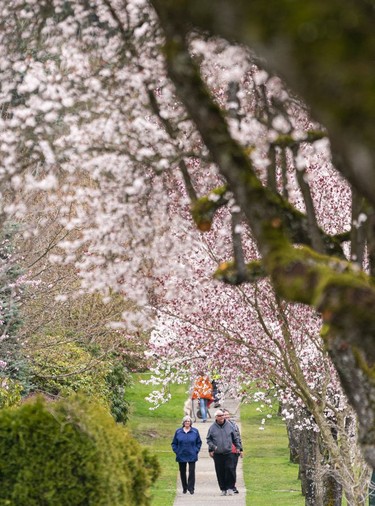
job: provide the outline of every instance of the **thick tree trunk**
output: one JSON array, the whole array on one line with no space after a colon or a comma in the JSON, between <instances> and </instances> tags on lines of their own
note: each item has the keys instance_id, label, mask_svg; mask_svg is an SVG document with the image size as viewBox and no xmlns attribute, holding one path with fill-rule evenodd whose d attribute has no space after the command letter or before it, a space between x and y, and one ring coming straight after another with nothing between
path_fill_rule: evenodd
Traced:
<instances>
[{"instance_id":1,"label":"thick tree trunk","mask_svg":"<svg viewBox=\"0 0 375 506\"><path fill-rule=\"evenodd\" d=\"M342 502L342 487L333 476L328 475L323 478L323 496L324 494L323 503L324 506L341 506Z\"/></svg>"},{"instance_id":2,"label":"thick tree trunk","mask_svg":"<svg viewBox=\"0 0 375 506\"><path fill-rule=\"evenodd\" d=\"M297 430L293 428L295 421L287 421L286 424L288 438L289 442L290 462L295 464L299 464L300 446L300 441L301 431Z\"/></svg>"},{"instance_id":3,"label":"thick tree trunk","mask_svg":"<svg viewBox=\"0 0 375 506\"><path fill-rule=\"evenodd\" d=\"M302 494L305 496L305 506L323 506L323 490L319 483L318 477L320 472L320 461L321 457L319 449L318 437L316 433L310 430L301 432L300 443L300 473Z\"/></svg>"},{"instance_id":4,"label":"thick tree trunk","mask_svg":"<svg viewBox=\"0 0 375 506\"><path fill-rule=\"evenodd\" d=\"M300 473L302 493L305 497L305 506L341 506L342 500L342 487L335 478L333 473L328 472L322 467L323 457L320 448L321 441L319 441L319 435L312 431L305 431L300 433L299 444Z\"/></svg>"},{"instance_id":5,"label":"thick tree trunk","mask_svg":"<svg viewBox=\"0 0 375 506\"><path fill-rule=\"evenodd\" d=\"M303 496L306 497L311 495L311 488L307 480L308 456L307 448L307 444L306 440L307 438L306 434L301 433L299 451L299 477L301 481L301 491Z\"/></svg>"}]
</instances>

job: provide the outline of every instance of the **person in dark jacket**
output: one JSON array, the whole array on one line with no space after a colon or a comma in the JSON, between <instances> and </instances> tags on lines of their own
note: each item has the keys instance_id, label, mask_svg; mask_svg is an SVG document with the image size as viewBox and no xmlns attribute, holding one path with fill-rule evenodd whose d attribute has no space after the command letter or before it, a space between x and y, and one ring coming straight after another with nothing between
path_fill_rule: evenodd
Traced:
<instances>
[{"instance_id":1,"label":"person in dark jacket","mask_svg":"<svg viewBox=\"0 0 375 506\"><path fill-rule=\"evenodd\" d=\"M230 422L225 419L223 410L217 410L215 413L215 421L208 430L207 437L208 450L210 455L214 460L216 474L219 486L221 490L221 495L234 495L235 481L236 480L231 452L232 452L232 443L239 453L241 450L241 444L239 436Z\"/></svg>"},{"instance_id":2,"label":"person in dark jacket","mask_svg":"<svg viewBox=\"0 0 375 506\"><path fill-rule=\"evenodd\" d=\"M176 455L176 460L179 464L180 476L184 495L188 490L190 494L194 494L195 486L195 466L198 459L198 454L201 448L202 443L199 432L198 430L192 427L192 420L190 416L185 416L182 421L182 428L177 429L171 444L173 450ZM188 466L188 478L187 475L187 464Z\"/></svg>"},{"instance_id":3,"label":"person in dark jacket","mask_svg":"<svg viewBox=\"0 0 375 506\"><path fill-rule=\"evenodd\" d=\"M237 475L237 469L238 461L239 457L243 457L243 453L242 442L239 428L237 424L234 420L230 418L230 414L229 410L225 409L221 409L224 413L224 418L232 424L235 430L238 435L240 444L240 453L233 445L232 447L232 451L231 453L233 466L234 468L235 483L236 483ZM239 492L235 485L233 488L235 494L239 493Z\"/></svg>"}]
</instances>

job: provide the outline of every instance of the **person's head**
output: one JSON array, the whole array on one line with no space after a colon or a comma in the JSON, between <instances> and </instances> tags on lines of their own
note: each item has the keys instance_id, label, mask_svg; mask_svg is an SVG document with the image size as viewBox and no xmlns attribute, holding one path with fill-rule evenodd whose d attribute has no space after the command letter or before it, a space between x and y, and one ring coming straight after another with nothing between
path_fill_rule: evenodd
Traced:
<instances>
[{"instance_id":1,"label":"person's head","mask_svg":"<svg viewBox=\"0 0 375 506\"><path fill-rule=\"evenodd\" d=\"M222 409L222 412L223 410L225 420L231 419L230 418L230 414L229 410L225 409Z\"/></svg>"},{"instance_id":2,"label":"person's head","mask_svg":"<svg viewBox=\"0 0 375 506\"><path fill-rule=\"evenodd\" d=\"M182 426L184 427L188 427L192 426L193 422L191 417L187 415L188 416L184 416L182 420Z\"/></svg>"},{"instance_id":3,"label":"person's head","mask_svg":"<svg viewBox=\"0 0 375 506\"><path fill-rule=\"evenodd\" d=\"M215 415L215 421L220 425L222 425L225 421L224 412L220 409L216 411L214 417Z\"/></svg>"}]
</instances>

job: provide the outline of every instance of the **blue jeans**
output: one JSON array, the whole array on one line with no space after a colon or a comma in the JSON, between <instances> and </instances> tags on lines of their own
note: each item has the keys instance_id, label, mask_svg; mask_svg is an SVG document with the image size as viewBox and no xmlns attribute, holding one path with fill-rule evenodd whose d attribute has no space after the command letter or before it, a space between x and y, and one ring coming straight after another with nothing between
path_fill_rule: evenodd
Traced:
<instances>
[{"instance_id":1,"label":"blue jeans","mask_svg":"<svg viewBox=\"0 0 375 506\"><path fill-rule=\"evenodd\" d=\"M207 420L207 416L208 406L207 408L208 403L208 399L202 398L200 398L199 401L202 420Z\"/></svg>"}]
</instances>

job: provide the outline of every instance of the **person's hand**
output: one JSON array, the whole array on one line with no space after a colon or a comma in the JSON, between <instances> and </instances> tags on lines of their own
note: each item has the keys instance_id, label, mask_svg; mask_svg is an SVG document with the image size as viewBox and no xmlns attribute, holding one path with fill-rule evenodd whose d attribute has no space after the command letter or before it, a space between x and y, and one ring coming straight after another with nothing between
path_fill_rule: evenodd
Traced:
<instances>
[{"instance_id":1,"label":"person's hand","mask_svg":"<svg viewBox=\"0 0 375 506\"><path fill-rule=\"evenodd\" d=\"M212 452L209 452L210 457L213 458L214 454L214 451L210 451Z\"/></svg>"},{"instance_id":2,"label":"person's hand","mask_svg":"<svg viewBox=\"0 0 375 506\"><path fill-rule=\"evenodd\" d=\"M242 459L243 457L243 451L240 451L239 454Z\"/></svg>"}]
</instances>

